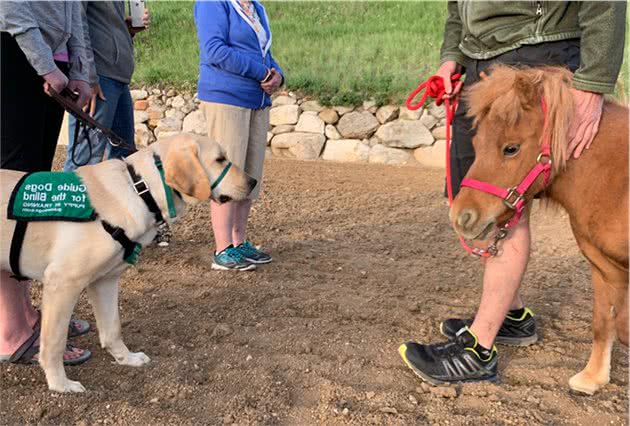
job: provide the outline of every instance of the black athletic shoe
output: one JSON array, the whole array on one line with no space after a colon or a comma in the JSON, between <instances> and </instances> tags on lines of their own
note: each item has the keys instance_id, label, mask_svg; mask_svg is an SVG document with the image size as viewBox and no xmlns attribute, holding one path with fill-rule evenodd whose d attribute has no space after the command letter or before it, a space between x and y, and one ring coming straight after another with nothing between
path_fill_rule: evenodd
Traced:
<instances>
[{"instance_id":1,"label":"black athletic shoe","mask_svg":"<svg viewBox=\"0 0 630 426\"><path fill-rule=\"evenodd\" d=\"M535 343L538 339L535 322L534 314L528 307L523 309L510 311L507 315L499 331L495 340L495 344L500 344L518 346L527 346ZM440 325L440 332L449 339L453 339L458 331L464 327L472 325L473 319L461 320L463 319L449 319L444 321Z\"/></svg>"},{"instance_id":2,"label":"black athletic shoe","mask_svg":"<svg viewBox=\"0 0 630 426\"><path fill-rule=\"evenodd\" d=\"M435 385L450 383L460 383L484 381L489 381L493 382L497 380L497 352L494 346L489 350L485 349L478 345L476 336L466 326L458 331L454 339L444 343L432 345L424 345L413 342L407 342L399 347L399 353L405 362L420 378L429 383Z\"/></svg>"}]
</instances>

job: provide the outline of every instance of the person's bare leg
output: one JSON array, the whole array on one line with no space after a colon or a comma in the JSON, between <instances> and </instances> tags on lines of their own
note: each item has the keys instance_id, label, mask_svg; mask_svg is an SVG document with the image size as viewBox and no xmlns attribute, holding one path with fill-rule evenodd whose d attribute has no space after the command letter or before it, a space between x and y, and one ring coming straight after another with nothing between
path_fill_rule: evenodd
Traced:
<instances>
[{"instance_id":1,"label":"person's bare leg","mask_svg":"<svg viewBox=\"0 0 630 426\"><path fill-rule=\"evenodd\" d=\"M25 293L19 282L11 277L9 272L1 271L0 280L0 354L8 355L13 353L33 334L33 330L28 321L25 309L25 301L23 300Z\"/></svg>"},{"instance_id":2,"label":"person's bare leg","mask_svg":"<svg viewBox=\"0 0 630 426\"><path fill-rule=\"evenodd\" d=\"M12 278L10 273L2 270L0 273L0 354L5 355L9 355L13 353L33 335L33 328L38 318L37 312L32 305L30 297L30 282L20 282ZM83 355L84 351L78 348L64 351L64 360L75 359Z\"/></svg>"},{"instance_id":3,"label":"person's bare leg","mask_svg":"<svg viewBox=\"0 0 630 426\"><path fill-rule=\"evenodd\" d=\"M216 247L216 252L219 253L232 244L232 233L234 221L234 202L229 202L221 204L211 201L211 218Z\"/></svg>"},{"instance_id":4,"label":"person's bare leg","mask_svg":"<svg viewBox=\"0 0 630 426\"><path fill-rule=\"evenodd\" d=\"M234 202L234 214L233 216L234 220L232 230L232 241L235 247L243 243L247 238L247 224L252 202L250 199Z\"/></svg>"},{"instance_id":5,"label":"person's bare leg","mask_svg":"<svg viewBox=\"0 0 630 426\"><path fill-rule=\"evenodd\" d=\"M530 254L530 241L529 214L525 212L521 220L513 229L505 240L501 244L501 252L499 256L486 259L485 264L481 302L473 323L470 328L477 337L479 345L490 349L509 309L517 309L523 306L518 290L527 266Z\"/></svg>"}]
</instances>

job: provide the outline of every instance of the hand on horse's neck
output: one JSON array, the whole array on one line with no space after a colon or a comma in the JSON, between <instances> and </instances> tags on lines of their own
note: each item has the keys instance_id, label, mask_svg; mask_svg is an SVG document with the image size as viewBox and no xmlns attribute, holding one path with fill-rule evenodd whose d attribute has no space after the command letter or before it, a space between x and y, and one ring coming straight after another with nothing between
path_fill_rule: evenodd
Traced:
<instances>
[{"instance_id":1,"label":"hand on horse's neck","mask_svg":"<svg viewBox=\"0 0 630 426\"><path fill-rule=\"evenodd\" d=\"M586 150L578 159L569 158L565 168L559 172L555 172L551 183L547 190L547 197L563 206L570 213L584 205L599 206L598 199L609 194L616 194L621 195L627 193L628 169L628 108L612 103L606 103L597 134L590 149ZM602 195L591 189L599 184L605 183L606 189Z\"/></svg>"}]
</instances>

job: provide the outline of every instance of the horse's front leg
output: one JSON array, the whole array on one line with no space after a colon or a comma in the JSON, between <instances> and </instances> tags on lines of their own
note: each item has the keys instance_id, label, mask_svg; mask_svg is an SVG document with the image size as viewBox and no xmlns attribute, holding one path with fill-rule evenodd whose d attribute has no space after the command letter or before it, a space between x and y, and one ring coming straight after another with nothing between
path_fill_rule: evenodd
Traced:
<instances>
[{"instance_id":1,"label":"horse's front leg","mask_svg":"<svg viewBox=\"0 0 630 426\"><path fill-rule=\"evenodd\" d=\"M592 327L593 337L592 351L588 363L584 369L569 380L569 385L573 390L591 395L609 382L610 378L611 353L616 329L612 304L609 284L605 281L601 269L592 266L592 278L594 298Z\"/></svg>"},{"instance_id":2,"label":"horse's front leg","mask_svg":"<svg viewBox=\"0 0 630 426\"><path fill-rule=\"evenodd\" d=\"M142 352L130 352L122 339L121 327L119 315L118 298L118 282L121 274L113 274L96 281L89 286L87 291L89 300L93 308L99 332L100 345L109 352L115 359L118 364L133 366L141 366L147 364L151 359Z\"/></svg>"}]
</instances>

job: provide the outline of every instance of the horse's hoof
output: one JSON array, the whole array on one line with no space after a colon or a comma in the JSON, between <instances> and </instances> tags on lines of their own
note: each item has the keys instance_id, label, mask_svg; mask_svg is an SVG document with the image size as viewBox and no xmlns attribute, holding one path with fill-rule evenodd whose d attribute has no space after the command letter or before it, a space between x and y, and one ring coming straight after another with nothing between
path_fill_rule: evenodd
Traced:
<instances>
[{"instance_id":1,"label":"horse's hoof","mask_svg":"<svg viewBox=\"0 0 630 426\"><path fill-rule=\"evenodd\" d=\"M53 385L49 386L49 390L63 393L81 393L86 391L85 387L78 381L74 381L66 379L65 382L59 385Z\"/></svg>"},{"instance_id":2,"label":"horse's hoof","mask_svg":"<svg viewBox=\"0 0 630 426\"><path fill-rule=\"evenodd\" d=\"M123 361L118 361L119 364L124 365L135 367L139 367L147 364L150 362L150 358L142 352L128 352L126 359L122 360Z\"/></svg>"},{"instance_id":3,"label":"horse's hoof","mask_svg":"<svg viewBox=\"0 0 630 426\"><path fill-rule=\"evenodd\" d=\"M580 372L572 377L569 381L569 385L572 390L585 394L592 395L597 392L600 388L608 383L610 379L606 378L605 380L598 380L593 378L588 374L584 372Z\"/></svg>"}]
</instances>

